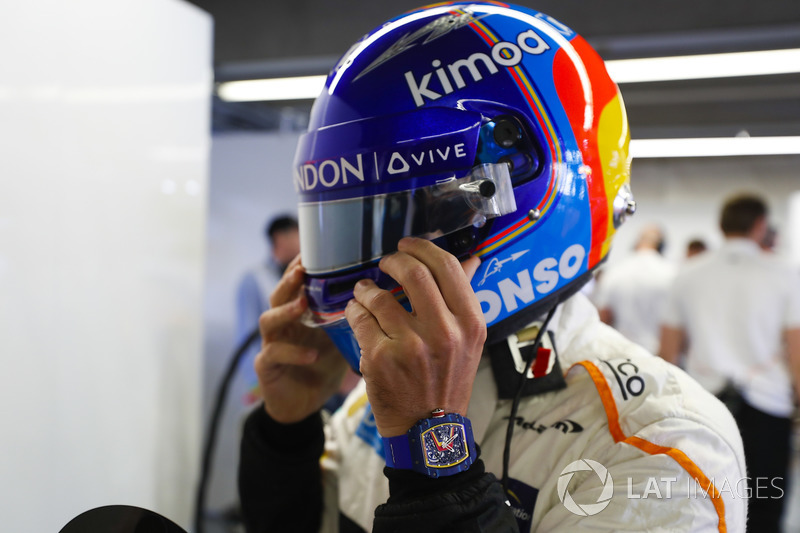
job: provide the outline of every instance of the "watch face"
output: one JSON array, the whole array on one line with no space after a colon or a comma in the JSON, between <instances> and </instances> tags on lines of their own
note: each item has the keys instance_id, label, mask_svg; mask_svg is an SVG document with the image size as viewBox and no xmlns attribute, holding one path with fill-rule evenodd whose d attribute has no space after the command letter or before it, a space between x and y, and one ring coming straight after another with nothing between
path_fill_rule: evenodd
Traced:
<instances>
[{"instance_id":1,"label":"watch face","mask_svg":"<svg viewBox=\"0 0 800 533\"><path fill-rule=\"evenodd\" d=\"M463 423L445 422L428 429L421 433L421 439L426 466L430 468L445 468L457 465L467 459L469 456Z\"/></svg>"}]
</instances>

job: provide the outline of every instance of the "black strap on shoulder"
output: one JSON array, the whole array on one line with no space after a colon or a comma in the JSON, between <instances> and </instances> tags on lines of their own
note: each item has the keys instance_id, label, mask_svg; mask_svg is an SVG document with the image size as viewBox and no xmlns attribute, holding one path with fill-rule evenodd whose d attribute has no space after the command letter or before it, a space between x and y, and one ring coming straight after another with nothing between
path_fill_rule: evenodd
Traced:
<instances>
[{"instance_id":1,"label":"black strap on shoulder","mask_svg":"<svg viewBox=\"0 0 800 533\"><path fill-rule=\"evenodd\" d=\"M501 341L487 346L490 357L493 372L498 391L499 399L512 399L516 396L521 373L517 367L520 361L515 362L515 358L511 351L517 352L521 357L521 361L526 361L533 349L532 343L518 343L516 335L512 335ZM549 347L541 348L539 354L533 358L533 367L537 366L537 357L550 357L555 358L547 373L538 377L529 377L523 385L522 396L525 397L561 389L567 387L561 370L552 333L548 330Z\"/></svg>"}]
</instances>

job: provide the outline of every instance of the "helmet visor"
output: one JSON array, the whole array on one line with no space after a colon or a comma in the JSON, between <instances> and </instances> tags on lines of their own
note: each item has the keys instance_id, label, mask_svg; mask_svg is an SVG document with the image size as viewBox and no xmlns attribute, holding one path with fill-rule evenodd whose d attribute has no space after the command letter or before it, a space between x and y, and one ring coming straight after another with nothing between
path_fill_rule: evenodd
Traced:
<instances>
[{"instance_id":1,"label":"helmet visor","mask_svg":"<svg viewBox=\"0 0 800 533\"><path fill-rule=\"evenodd\" d=\"M308 274L321 274L347 269L381 257L397 250L397 243L402 237L411 236L433 239L472 225L480 226L489 219L516 211L516 205L508 168L505 163L477 165L465 178L445 180L430 186L392 193L330 201L302 203L298 205L301 252L304 268Z\"/></svg>"}]
</instances>

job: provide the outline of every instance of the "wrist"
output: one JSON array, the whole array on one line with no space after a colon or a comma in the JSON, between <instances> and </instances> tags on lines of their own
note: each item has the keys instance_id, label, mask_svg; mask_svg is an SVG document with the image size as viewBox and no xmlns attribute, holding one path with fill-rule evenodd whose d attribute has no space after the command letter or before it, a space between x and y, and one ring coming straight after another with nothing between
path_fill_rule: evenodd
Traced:
<instances>
[{"instance_id":1,"label":"wrist","mask_svg":"<svg viewBox=\"0 0 800 533\"><path fill-rule=\"evenodd\" d=\"M421 420L428 418L432 416L432 411L423 411L415 413L410 416L399 417L397 416L388 417L384 414L380 412L376 413L374 403L373 406L373 413L375 417L376 427L380 436L384 438L389 438L406 434L407 432ZM442 410L442 414L447 413L458 414L465 417L466 408L460 409L461 408L451 409L446 407Z\"/></svg>"},{"instance_id":2,"label":"wrist","mask_svg":"<svg viewBox=\"0 0 800 533\"><path fill-rule=\"evenodd\" d=\"M381 424L376 421L376 425L379 435L383 438L390 438L398 436L405 435L411 427L415 425L419 419L408 419L410 420L397 422L391 425Z\"/></svg>"}]
</instances>

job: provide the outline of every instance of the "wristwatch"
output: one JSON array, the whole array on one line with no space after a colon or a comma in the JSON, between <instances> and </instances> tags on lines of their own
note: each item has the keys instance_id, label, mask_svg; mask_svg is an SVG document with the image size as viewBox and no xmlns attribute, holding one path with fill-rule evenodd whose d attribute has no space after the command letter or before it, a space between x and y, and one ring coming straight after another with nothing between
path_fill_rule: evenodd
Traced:
<instances>
[{"instance_id":1,"label":"wristwatch","mask_svg":"<svg viewBox=\"0 0 800 533\"><path fill-rule=\"evenodd\" d=\"M421 419L404 434L395 437L383 438L384 452L387 466L394 468L411 470L433 478L452 475L467 470L477 458L471 423L469 419L458 414L444 414L444 410L438 409L432 412L431 418Z\"/></svg>"}]
</instances>

